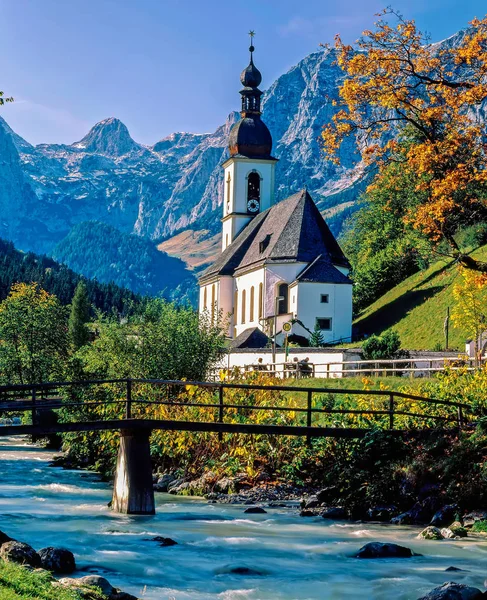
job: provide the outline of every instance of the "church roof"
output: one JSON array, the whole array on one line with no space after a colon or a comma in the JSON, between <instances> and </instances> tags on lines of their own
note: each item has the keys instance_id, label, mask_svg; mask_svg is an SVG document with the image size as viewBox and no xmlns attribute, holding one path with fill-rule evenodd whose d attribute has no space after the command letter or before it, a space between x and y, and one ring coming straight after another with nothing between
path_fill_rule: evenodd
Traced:
<instances>
[{"instance_id":1,"label":"church roof","mask_svg":"<svg viewBox=\"0 0 487 600\"><path fill-rule=\"evenodd\" d=\"M264 348L268 345L269 341L268 336L264 333L257 327L253 327L245 330L236 337L231 343L231 349L240 348L252 348L259 349Z\"/></svg>"},{"instance_id":2,"label":"church roof","mask_svg":"<svg viewBox=\"0 0 487 600\"><path fill-rule=\"evenodd\" d=\"M204 271L201 277L202 281L217 275L233 275L238 271L265 264L302 262L311 263L320 258L320 271L317 265L312 273L333 276L333 282L338 276L329 268L327 274L323 264L327 263L332 269L334 264L349 267L349 263L307 190L303 190L276 204L253 219L242 231L231 245L227 247L212 265ZM317 281L329 282L329 278L325 278Z\"/></svg>"},{"instance_id":3,"label":"church roof","mask_svg":"<svg viewBox=\"0 0 487 600\"><path fill-rule=\"evenodd\" d=\"M322 282L342 284L352 284L350 278L345 275L332 264L330 262L327 257L323 257L320 255L299 274L296 280L302 282Z\"/></svg>"}]
</instances>

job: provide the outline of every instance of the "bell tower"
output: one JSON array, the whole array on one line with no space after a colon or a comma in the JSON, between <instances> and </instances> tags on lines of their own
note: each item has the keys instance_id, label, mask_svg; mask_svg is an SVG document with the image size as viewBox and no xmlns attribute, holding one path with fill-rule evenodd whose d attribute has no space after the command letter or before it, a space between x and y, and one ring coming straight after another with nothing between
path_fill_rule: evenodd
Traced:
<instances>
[{"instance_id":1,"label":"bell tower","mask_svg":"<svg viewBox=\"0 0 487 600\"><path fill-rule=\"evenodd\" d=\"M254 45L252 40L255 34L252 30L249 35L251 40L249 65L241 72L240 80L243 86L241 90L241 119L232 127L229 137L230 158L223 164L225 185L224 190L222 252L231 244L246 225L257 215L271 206L274 202L274 187L276 159L272 157L272 137L267 127L261 118L261 100L262 92L258 87L262 80L262 75L253 62Z\"/></svg>"}]
</instances>

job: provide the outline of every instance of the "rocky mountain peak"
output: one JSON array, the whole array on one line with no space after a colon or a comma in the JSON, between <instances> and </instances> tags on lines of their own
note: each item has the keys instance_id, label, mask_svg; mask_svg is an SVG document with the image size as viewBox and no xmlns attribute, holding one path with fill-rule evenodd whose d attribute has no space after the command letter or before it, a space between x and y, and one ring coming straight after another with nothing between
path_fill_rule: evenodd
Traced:
<instances>
[{"instance_id":1,"label":"rocky mountain peak","mask_svg":"<svg viewBox=\"0 0 487 600\"><path fill-rule=\"evenodd\" d=\"M122 156L130 152L141 148L131 137L127 127L118 119L112 117L103 120L96 124L83 139L72 144L73 147L80 149L86 152L93 153L103 154L114 157Z\"/></svg>"}]
</instances>

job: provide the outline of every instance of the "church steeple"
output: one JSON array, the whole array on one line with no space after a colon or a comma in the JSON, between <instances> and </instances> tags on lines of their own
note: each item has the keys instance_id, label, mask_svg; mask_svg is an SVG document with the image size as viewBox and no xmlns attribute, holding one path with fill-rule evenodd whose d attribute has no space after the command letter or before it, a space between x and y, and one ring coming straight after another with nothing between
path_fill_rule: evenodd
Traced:
<instances>
[{"instance_id":1,"label":"church steeple","mask_svg":"<svg viewBox=\"0 0 487 600\"><path fill-rule=\"evenodd\" d=\"M254 48L253 39L255 33L251 30L250 60L249 64L242 72L240 78L243 88L240 92L242 99L241 119L232 127L229 137L229 145L230 157L223 165L225 171L224 178L223 228L222 247L223 251L230 245L248 223L261 212L267 210L274 202L274 180L276 159L272 157L272 138L269 130L261 118L261 91L258 87L262 80L262 75L255 65L253 59Z\"/></svg>"},{"instance_id":2,"label":"church steeple","mask_svg":"<svg viewBox=\"0 0 487 600\"><path fill-rule=\"evenodd\" d=\"M262 80L262 76L260 72L255 66L253 60L253 53L255 50L253 43L254 31L249 32L251 43L249 48L250 54L250 61L248 66L241 72L240 81L244 87L240 92L242 99L242 105L241 114L242 118L254 114L261 115L260 104L262 93L258 88Z\"/></svg>"},{"instance_id":3,"label":"church steeple","mask_svg":"<svg viewBox=\"0 0 487 600\"><path fill-rule=\"evenodd\" d=\"M261 97L263 93L258 87L262 80L262 75L253 62L253 54L255 50L253 39L255 32L251 30L250 35L251 40L249 65L241 72L240 81L244 87L240 91L242 103L241 112L241 120L232 127L229 139L230 156L240 155L248 158L256 158L267 159L271 158L272 144L272 137L267 127L261 118Z\"/></svg>"}]
</instances>

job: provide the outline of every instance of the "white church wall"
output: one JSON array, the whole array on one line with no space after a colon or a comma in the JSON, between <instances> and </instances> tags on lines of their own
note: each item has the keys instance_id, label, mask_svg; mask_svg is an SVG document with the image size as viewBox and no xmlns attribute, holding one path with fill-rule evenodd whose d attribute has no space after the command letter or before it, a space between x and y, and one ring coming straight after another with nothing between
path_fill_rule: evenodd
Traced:
<instances>
[{"instance_id":1,"label":"white church wall","mask_svg":"<svg viewBox=\"0 0 487 600\"><path fill-rule=\"evenodd\" d=\"M289 264L277 264L266 267L265 284L265 307L264 314L266 317L273 316L275 311L275 299L277 295L277 285L281 283L286 283L291 284L296 278L299 273L303 270L307 263L291 263ZM288 312L291 313L291 297L289 300Z\"/></svg>"},{"instance_id":2,"label":"white church wall","mask_svg":"<svg viewBox=\"0 0 487 600\"><path fill-rule=\"evenodd\" d=\"M352 330L352 285L346 284L331 284L321 283L301 282L292 288L292 294L296 289L297 311L298 317L311 332L315 328L316 318L328 318L332 319L331 330L322 332L325 342L332 342L340 340L346 341L351 338ZM321 303L321 295L328 295L328 303Z\"/></svg>"},{"instance_id":3,"label":"white church wall","mask_svg":"<svg viewBox=\"0 0 487 600\"><path fill-rule=\"evenodd\" d=\"M234 323L233 322L234 317L233 312L234 280L232 276L221 276L219 283L219 287L218 308L222 313L223 318L228 324L228 335L232 337Z\"/></svg>"},{"instance_id":4,"label":"white church wall","mask_svg":"<svg viewBox=\"0 0 487 600\"><path fill-rule=\"evenodd\" d=\"M236 288L238 294L236 328L236 334L238 335L248 328L261 326L259 319L259 290L261 283L264 290L264 269L260 268L235 278ZM245 316L244 323L242 323L242 294L245 290ZM253 316L251 313L251 293L252 288L254 289Z\"/></svg>"}]
</instances>

